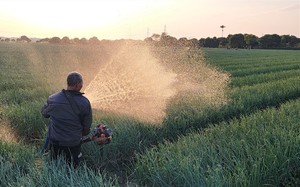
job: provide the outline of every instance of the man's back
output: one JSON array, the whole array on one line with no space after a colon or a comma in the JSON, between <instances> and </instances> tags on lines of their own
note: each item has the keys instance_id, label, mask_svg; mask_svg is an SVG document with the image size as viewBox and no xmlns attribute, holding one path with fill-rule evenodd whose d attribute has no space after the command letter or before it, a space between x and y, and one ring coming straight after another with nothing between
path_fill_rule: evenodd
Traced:
<instances>
[{"instance_id":1,"label":"man's back","mask_svg":"<svg viewBox=\"0 0 300 187\"><path fill-rule=\"evenodd\" d=\"M49 130L49 135L50 141L54 141L58 143L62 146L71 146L78 145L82 136L89 133L90 126L92 118L90 103L80 92L76 91L68 91L76 103L84 119L80 119L80 115L75 112L65 94L61 91L52 95L48 98L47 105L43 108L42 113L45 117L50 117Z\"/></svg>"}]
</instances>

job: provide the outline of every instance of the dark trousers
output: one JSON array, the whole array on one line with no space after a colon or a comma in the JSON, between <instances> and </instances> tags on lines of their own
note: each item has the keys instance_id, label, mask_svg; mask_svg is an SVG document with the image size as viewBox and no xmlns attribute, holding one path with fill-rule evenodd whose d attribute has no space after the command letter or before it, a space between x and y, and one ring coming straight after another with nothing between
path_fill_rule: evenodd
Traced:
<instances>
[{"instance_id":1,"label":"dark trousers","mask_svg":"<svg viewBox=\"0 0 300 187\"><path fill-rule=\"evenodd\" d=\"M81 146L80 144L77 146L61 146L58 144L56 144L50 143L51 154L51 158L53 159L57 159L59 155L60 156L64 156L68 164L71 165L71 163L74 167L75 168L78 166L79 162L79 160L78 155L80 154L80 150Z\"/></svg>"}]
</instances>

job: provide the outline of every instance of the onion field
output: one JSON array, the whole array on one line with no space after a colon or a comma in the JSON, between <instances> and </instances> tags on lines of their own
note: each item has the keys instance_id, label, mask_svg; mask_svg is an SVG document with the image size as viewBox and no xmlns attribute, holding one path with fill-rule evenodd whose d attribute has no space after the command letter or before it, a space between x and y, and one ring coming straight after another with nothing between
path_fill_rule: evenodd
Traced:
<instances>
[{"instance_id":1,"label":"onion field","mask_svg":"<svg viewBox=\"0 0 300 187\"><path fill-rule=\"evenodd\" d=\"M88 45L75 45L0 43L0 186L131 186L300 186L300 53L296 50L256 50L192 49L156 46L146 46L147 50L141 50L146 44L136 44L122 48L121 43L92 46ZM130 114L101 108L93 108L93 128L101 121L107 124L114 132L112 143L101 147L91 142L82 145L83 158L78 169L69 168L62 160L52 161L41 153L47 128L48 120L41 117L40 110L49 95L64 88L67 73L74 70L82 73L84 78L84 86L92 85L101 90L101 85L94 82L105 78L98 75L104 72L113 75L109 70L115 72L110 80L107 76L104 82L113 84L115 89L121 89L123 95L130 96L122 100L111 100L105 105L109 108L109 103L122 108L123 104L138 103L139 99L151 99L135 111L146 110L151 100L161 96L159 102L167 103L159 109L164 109L162 121L147 121ZM145 61L150 69L160 71L149 74L141 67L130 68L134 64L117 64L134 60L138 62ZM167 78L171 81L159 89L163 94L148 94L159 90L154 85L162 84ZM144 59L144 54L136 58L141 51L149 51L151 58ZM132 81L139 84L130 84L130 79L124 79L135 73L138 75ZM166 95L165 87L173 91L171 95ZM153 75L157 77L158 82L151 82ZM97 90L94 95L102 93ZM119 92L113 91L114 96ZM129 85L131 89L124 89Z\"/></svg>"}]
</instances>

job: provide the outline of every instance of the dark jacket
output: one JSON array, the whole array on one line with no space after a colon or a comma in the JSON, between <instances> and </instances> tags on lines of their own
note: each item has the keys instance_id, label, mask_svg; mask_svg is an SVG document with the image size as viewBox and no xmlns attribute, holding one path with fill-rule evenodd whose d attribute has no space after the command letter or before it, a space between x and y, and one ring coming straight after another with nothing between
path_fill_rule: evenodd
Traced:
<instances>
[{"instance_id":1,"label":"dark jacket","mask_svg":"<svg viewBox=\"0 0 300 187\"><path fill-rule=\"evenodd\" d=\"M44 117L50 118L48 135L51 143L57 143L61 146L75 146L79 145L82 137L89 134L92 121L92 111L90 103L88 99L83 96L81 92L68 90L68 91L76 103L79 108L81 112L82 118L80 115L76 114L71 105L69 101L63 92L63 91L54 94L49 97L46 104L43 107L41 112Z\"/></svg>"}]
</instances>

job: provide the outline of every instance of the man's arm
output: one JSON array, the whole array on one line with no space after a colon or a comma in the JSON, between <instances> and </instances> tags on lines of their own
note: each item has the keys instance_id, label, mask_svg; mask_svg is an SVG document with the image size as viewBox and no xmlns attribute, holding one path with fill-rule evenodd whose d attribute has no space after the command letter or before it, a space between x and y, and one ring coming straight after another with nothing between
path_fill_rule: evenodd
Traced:
<instances>
[{"instance_id":1,"label":"man's arm","mask_svg":"<svg viewBox=\"0 0 300 187\"><path fill-rule=\"evenodd\" d=\"M90 105L89 107L89 112L84 116L82 124L83 126L83 130L82 135L85 136L89 134L90 132L90 130L92 122L92 110Z\"/></svg>"},{"instance_id":2,"label":"man's arm","mask_svg":"<svg viewBox=\"0 0 300 187\"><path fill-rule=\"evenodd\" d=\"M43 106L41 110L41 115L42 113L43 117L48 118L51 116L48 114L49 108L49 104L47 100L47 103Z\"/></svg>"}]
</instances>

